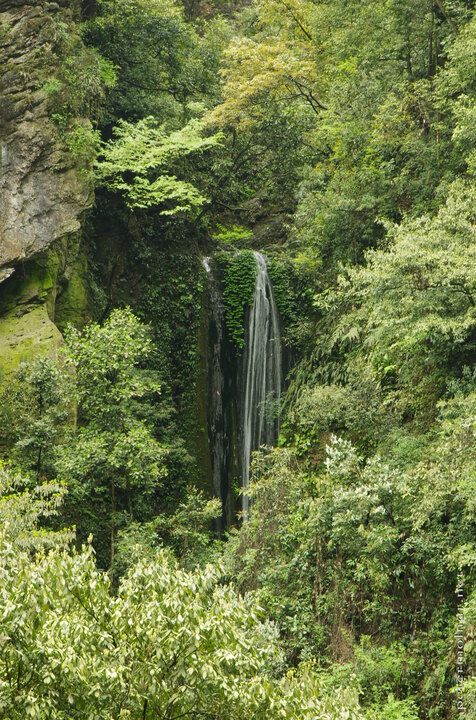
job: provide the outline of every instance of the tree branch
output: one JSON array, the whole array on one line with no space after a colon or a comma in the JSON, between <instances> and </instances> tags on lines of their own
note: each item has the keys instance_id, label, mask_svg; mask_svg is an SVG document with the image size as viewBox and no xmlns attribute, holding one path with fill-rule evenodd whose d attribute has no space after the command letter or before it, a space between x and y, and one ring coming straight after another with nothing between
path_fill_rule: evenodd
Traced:
<instances>
[{"instance_id":1,"label":"tree branch","mask_svg":"<svg viewBox=\"0 0 476 720\"><path fill-rule=\"evenodd\" d=\"M288 11L292 18L296 23L308 40L312 42L313 38L308 31L303 25L296 15L291 7L283 0L278 0Z\"/></svg>"}]
</instances>

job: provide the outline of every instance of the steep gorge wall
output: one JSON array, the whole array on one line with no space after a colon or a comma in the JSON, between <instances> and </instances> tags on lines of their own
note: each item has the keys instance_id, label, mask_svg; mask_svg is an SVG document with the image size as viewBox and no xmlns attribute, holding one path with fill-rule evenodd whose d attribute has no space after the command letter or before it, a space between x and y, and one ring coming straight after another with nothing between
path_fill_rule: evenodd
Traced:
<instances>
[{"instance_id":1,"label":"steep gorge wall","mask_svg":"<svg viewBox=\"0 0 476 720\"><path fill-rule=\"evenodd\" d=\"M54 71L52 64L59 33L71 23L77 3L68 1L46 2L41 0L2 0L0 7L0 283L0 370L5 371L33 353L48 354L62 338L53 321L55 301L59 288L67 285L73 274L73 266L78 263L77 250L77 234L81 226L81 216L92 203L92 188L86 174L72 164L70 155L49 115L48 99L43 87Z\"/></svg>"}]
</instances>

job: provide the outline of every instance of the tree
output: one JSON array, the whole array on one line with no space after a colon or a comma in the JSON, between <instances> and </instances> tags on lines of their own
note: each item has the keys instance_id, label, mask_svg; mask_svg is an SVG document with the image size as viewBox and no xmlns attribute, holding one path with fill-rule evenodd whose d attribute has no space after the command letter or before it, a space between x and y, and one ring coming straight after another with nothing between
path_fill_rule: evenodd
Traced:
<instances>
[{"instance_id":1,"label":"tree","mask_svg":"<svg viewBox=\"0 0 476 720\"><path fill-rule=\"evenodd\" d=\"M116 68L117 82L108 102L106 119L111 125L119 118L134 121L148 115L154 115L161 123L181 115L183 105L194 91L194 73L191 69L198 38L191 24L185 22L181 5L173 0L99 0L96 5L94 17L87 21L83 29L86 42L97 47L104 58Z\"/></svg>"},{"instance_id":2,"label":"tree","mask_svg":"<svg viewBox=\"0 0 476 720\"><path fill-rule=\"evenodd\" d=\"M226 551L230 572L242 591L254 590L268 615L279 624L281 644L291 665L308 658L319 658L324 684L358 688L371 718L417 718L415 706L430 717L433 707L442 717L450 709L453 668L451 649L454 642L453 623L457 605L455 594L458 568L463 573L468 594L474 583L474 524L470 519L474 495L473 418L474 396L464 413L450 430L442 421L436 442L419 454L415 464L409 456L404 470L376 455L365 461L347 440L331 436L321 462L303 462L291 448L281 448L256 456L250 492L252 503L249 521L233 534ZM473 658L471 645L467 646L467 659ZM465 637L470 637L469 622Z\"/></svg>"},{"instance_id":3,"label":"tree","mask_svg":"<svg viewBox=\"0 0 476 720\"><path fill-rule=\"evenodd\" d=\"M438 202L434 194L443 189L460 164L451 142L453 120L439 100L437 75L446 61L449 47L468 16L466 3L459 1L444 10L431 0L416 4L409 1L373 2L308 2L304 0L261 0L242 13L242 34L235 37L224 54L223 99L207 116L214 125L234 130L233 148L249 144L258 158L266 147L267 168L279 157L267 185L281 184L283 175L292 179L290 191L298 206L294 218L294 238L309 249L312 259L318 254L326 270L334 274L338 261L361 263L366 248L375 246L385 235L379 218L399 221L408 211L414 215L435 210ZM295 132L293 148L283 148L278 130L282 116L290 119L287 135Z\"/></svg>"},{"instance_id":4,"label":"tree","mask_svg":"<svg viewBox=\"0 0 476 720\"><path fill-rule=\"evenodd\" d=\"M110 529L110 544L109 561L113 560L117 522L133 520L137 511L140 517L149 516L154 506L156 489L166 474L165 460L166 450L155 438L147 416L150 403L157 402L160 392L159 380L147 371L147 360L153 351L148 329L127 309L114 311L104 325L90 324L82 332L71 328L65 333L64 362L73 372L78 410L78 424L71 431L68 443L58 448L56 459L58 474L67 481L71 497L76 503L84 503L103 529L105 519ZM110 509L103 520L106 498ZM79 529L84 534L86 529L80 524ZM100 556L104 561L104 549Z\"/></svg>"},{"instance_id":5,"label":"tree","mask_svg":"<svg viewBox=\"0 0 476 720\"><path fill-rule=\"evenodd\" d=\"M0 602L2 622L0 640L0 713L12 720L23 718L91 718L131 720L195 718L233 720L248 718L258 720L345 720L361 720L355 693L336 689L327 696L319 696L320 684L309 668L275 681L274 677L281 661L274 628L260 619L260 609L248 598L239 597L230 585L219 584L220 570L211 566L189 573L179 569L166 553L160 551L152 561L139 560L122 580L116 596L111 596L108 576L97 569L91 545L72 553L60 549L37 553L34 558L13 548L3 527L0 531Z\"/></svg>"},{"instance_id":6,"label":"tree","mask_svg":"<svg viewBox=\"0 0 476 720\"><path fill-rule=\"evenodd\" d=\"M27 471L35 470L38 481L44 475L50 478L54 476L54 449L63 439L67 422L72 419L73 411L70 393L71 377L52 359L39 358L22 364L7 386L3 386L0 414L0 424L3 441L10 449L12 458L19 466Z\"/></svg>"},{"instance_id":7,"label":"tree","mask_svg":"<svg viewBox=\"0 0 476 720\"><path fill-rule=\"evenodd\" d=\"M323 357L330 358L336 351L346 364L352 365L352 358L365 354L370 361L397 413L424 422L430 420L435 411L435 402L443 392L446 375L470 362L474 352L475 330L474 306L476 289L474 279L476 263L474 239L475 194L470 184L458 181L452 186L446 203L435 218L425 217L408 221L391 229L387 247L367 253L367 266L345 270L340 276L336 287L316 298L316 304L322 314L324 331L320 349Z\"/></svg>"},{"instance_id":8,"label":"tree","mask_svg":"<svg viewBox=\"0 0 476 720\"><path fill-rule=\"evenodd\" d=\"M174 174L174 169L183 166L183 159L194 153L201 153L218 145L223 137L219 134L203 137L204 124L193 120L180 130L167 134L164 126L158 126L154 118L149 117L139 121L134 125L122 120L114 130L114 139L102 146L102 157L97 164L97 180L110 190L122 193L129 207L147 208L151 206L162 206L161 214L170 215L200 207L206 202L206 198L189 182L177 178ZM132 175L132 181L125 180Z\"/></svg>"}]
</instances>

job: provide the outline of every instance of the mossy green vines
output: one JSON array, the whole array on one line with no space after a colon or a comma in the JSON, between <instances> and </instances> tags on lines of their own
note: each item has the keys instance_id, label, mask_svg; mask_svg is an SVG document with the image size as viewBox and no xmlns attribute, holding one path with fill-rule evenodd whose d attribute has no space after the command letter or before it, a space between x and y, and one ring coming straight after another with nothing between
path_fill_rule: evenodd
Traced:
<instances>
[{"instance_id":1,"label":"mossy green vines","mask_svg":"<svg viewBox=\"0 0 476 720\"><path fill-rule=\"evenodd\" d=\"M231 256L227 256L224 266L223 279L223 298L226 324L229 336L238 349L242 349L245 341L244 334L244 324L245 308L252 305L255 283L258 270L253 251L245 250Z\"/></svg>"},{"instance_id":2,"label":"mossy green vines","mask_svg":"<svg viewBox=\"0 0 476 720\"><path fill-rule=\"evenodd\" d=\"M276 303L281 317L283 321L286 325L290 325L296 322L297 316L295 289L296 280L292 265L288 262L277 259L272 259L268 264L268 274L270 278Z\"/></svg>"}]
</instances>

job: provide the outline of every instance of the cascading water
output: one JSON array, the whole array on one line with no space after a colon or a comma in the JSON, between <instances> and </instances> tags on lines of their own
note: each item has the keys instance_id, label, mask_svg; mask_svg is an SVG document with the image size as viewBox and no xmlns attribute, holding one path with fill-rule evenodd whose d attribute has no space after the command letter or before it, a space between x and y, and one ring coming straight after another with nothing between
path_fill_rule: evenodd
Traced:
<instances>
[{"instance_id":1,"label":"cascading water","mask_svg":"<svg viewBox=\"0 0 476 720\"><path fill-rule=\"evenodd\" d=\"M242 506L244 519L248 518L249 502L247 491L249 483L251 454L263 444L270 445L276 440L279 432L279 415L274 410L279 407L282 383L282 363L280 325L279 315L267 269L266 259L260 253L254 252L258 270L252 305L245 334L245 348L243 360L243 395L241 405L242 425L241 469L243 493Z\"/></svg>"},{"instance_id":2,"label":"cascading water","mask_svg":"<svg viewBox=\"0 0 476 720\"><path fill-rule=\"evenodd\" d=\"M249 499L246 491L249 484L251 454L263 444L270 446L276 441L279 431L279 417L278 412L282 383L282 368L280 320L264 256L255 251L257 273L252 304L247 314L245 329L245 343L243 355L239 357L229 339L226 327L221 282L214 272L214 264L212 258L204 257L203 264L208 276L209 305L207 379L207 413L212 483L215 496L221 499L223 508L222 517L216 525L219 532L232 523L234 514L232 480L239 473L243 489L242 505L243 519L247 519L249 508Z\"/></svg>"}]
</instances>

